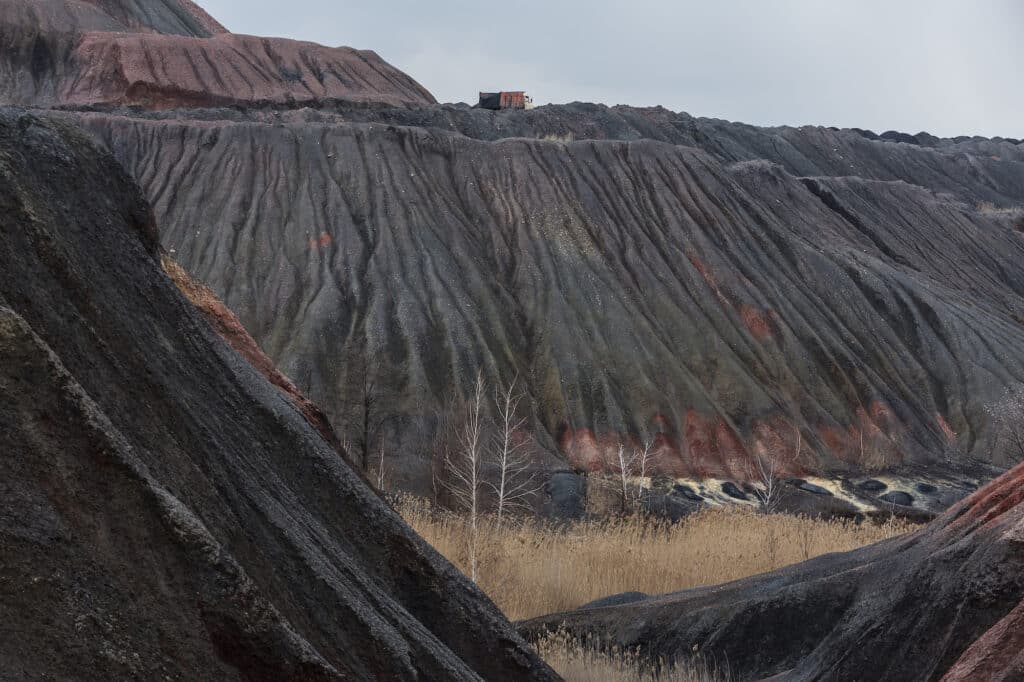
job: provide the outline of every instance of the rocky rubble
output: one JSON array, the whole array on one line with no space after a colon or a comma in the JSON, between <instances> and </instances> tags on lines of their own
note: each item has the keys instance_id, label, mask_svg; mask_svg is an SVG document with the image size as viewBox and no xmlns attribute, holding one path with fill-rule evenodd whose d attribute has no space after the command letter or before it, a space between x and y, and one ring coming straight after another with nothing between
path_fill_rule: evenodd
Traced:
<instances>
[{"instance_id":1,"label":"rocky rubble","mask_svg":"<svg viewBox=\"0 0 1024 682\"><path fill-rule=\"evenodd\" d=\"M571 635L642 653L651 662L695 656L728 668L735 679L810 680L1018 680L1024 675L1020 653L1022 604L1024 599L1024 464L977 491L921 530L849 553L825 555L803 563L731 583L654 596L631 593L606 598L573 612L549 615L522 623L519 630L531 638L561 628Z\"/></svg>"}]
</instances>

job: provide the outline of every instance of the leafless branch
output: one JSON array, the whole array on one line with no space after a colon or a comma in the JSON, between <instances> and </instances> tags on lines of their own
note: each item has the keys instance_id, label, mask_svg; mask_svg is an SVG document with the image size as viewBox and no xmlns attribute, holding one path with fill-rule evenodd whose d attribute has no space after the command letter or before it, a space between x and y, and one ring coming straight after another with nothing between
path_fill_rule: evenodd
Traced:
<instances>
[{"instance_id":1,"label":"leafless branch","mask_svg":"<svg viewBox=\"0 0 1024 682\"><path fill-rule=\"evenodd\" d=\"M482 510L481 502L482 467L483 463L483 411L486 386L482 372L478 372L474 385L473 393L465 409L464 420L456 433L456 448L446 448L444 455L444 465L445 475L441 482L454 501L467 515L469 530L467 541L471 579L475 582L478 578L478 560L479 521Z\"/></svg>"},{"instance_id":2,"label":"leafless branch","mask_svg":"<svg viewBox=\"0 0 1024 682\"><path fill-rule=\"evenodd\" d=\"M519 417L519 407L524 395L516 389L518 378L518 374L508 386L497 388L495 394L496 427L493 446L493 459L497 469L497 482L487 484L496 496L497 525L501 525L506 514L516 509L529 509L529 501L541 488L536 482L536 474L529 472L531 438L524 430L528 417Z\"/></svg>"}]
</instances>

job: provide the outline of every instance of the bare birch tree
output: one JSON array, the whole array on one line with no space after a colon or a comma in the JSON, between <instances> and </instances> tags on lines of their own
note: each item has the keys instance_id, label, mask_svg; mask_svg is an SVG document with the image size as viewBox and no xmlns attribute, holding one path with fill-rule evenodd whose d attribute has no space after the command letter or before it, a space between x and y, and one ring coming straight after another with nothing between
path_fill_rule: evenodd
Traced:
<instances>
[{"instance_id":1,"label":"bare birch tree","mask_svg":"<svg viewBox=\"0 0 1024 682\"><path fill-rule=\"evenodd\" d=\"M529 508L529 500L540 488L535 482L536 476L528 470L531 464L529 449L533 439L523 430L528 418L519 416L519 407L525 395L517 390L518 374L507 387L495 389L495 430L493 448L493 460L497 470L497 482L487 484L495 494L497 524L500 528L506 514L515 510Z\"/></svg>"},{"instance_id":2,"label":"bare birch tree","mask_svg":"<svg viewBox=\"0 0 1024 682\"><path fill-rule=\"evenodd\" d=\"M780 504L785 493L785 482L781 475L781 467L777 457L755 455L753 459L754 465L752 476L761 487L757 494L761 504L762 511L767 514L775 512Z\"/></svg>"},{"instance_id":3,"label":"bare birch tree","mask_svg":"<svg viewBox=\"0 0 1024 682\"><path fill-rule=\"evenodd\" d=\"M652 473L655 460L654 440L647 439L640 446L629 449L621 442L613 454L605 454L604 460L606 473L614 475L612 487L616 498L623 513L637 510L640 506L643 498L644 480ZM642 481L633 481L638 476Z\"/></svg>"},{"instance_id":4,"label":"bare birch tree","mask_svg":"<svg viewBox=\"0 0 1024 682\"><path fill-rule=\"evenodd\" d=\"M379 458L377 472L377 484L378 490L383 491L385 490L386 475L385 460L385 449L382 442L379 446Z\"/></svg>"},{"instance_id":5,"label":"bare birch tree","mask_svg":"<svg viewBox=\"0 0 1024 682\"><path fill-rule=\"evenodd\" d=\"M645 439L638 448L634 448L632 456L627 460L631 473L640 479L636 487L633 503L635 509L639 509L643 500L643 494L646 484L646 479L653 471L655 455L653 439Z\"/></svg>"},{"instance_id":6,"label":"bare birch tree","mask_svg":"<svg viewBox=\"0 0 1024 682\"><path fill-rule=\"evenodd\" d=\"M613 464L613 470L617 474L618 484L616 493L619 500L620 510L624 513L630 510L631 500L629 485L629 480L634 467L636 452L627 453L624 445L620 443L617 450Z\"/></svg>"},{"instance_id":7,"label":"bare birch tree","mask_svg":"<svg viewBox=\"0 0 1024 682\"><path fill-rule=\"evenodd\" d=\"M635 471L640 478L646 479L652 472L655 454L654 447L654 440L648 439L642 443L640 448L634 451Z\"/></svg>"},{"instance_id":8,"label":"bare birch tree","mask_svg":"<svg viewBox=\"0 0 1024 682\"><path fill-rule=\"evenodd\" d=\"M484 434L483 411L486 386L482 372L478 372L471 397L467 405L461 423L457 427L455 447L446 448L444 455L444 476L441 482L453 500L467 515L468 530L467 549L471 578L475 583L478 578L478 553L480 516L482 512L481 488L484 453Z\"/></svg>"}]
</instances>

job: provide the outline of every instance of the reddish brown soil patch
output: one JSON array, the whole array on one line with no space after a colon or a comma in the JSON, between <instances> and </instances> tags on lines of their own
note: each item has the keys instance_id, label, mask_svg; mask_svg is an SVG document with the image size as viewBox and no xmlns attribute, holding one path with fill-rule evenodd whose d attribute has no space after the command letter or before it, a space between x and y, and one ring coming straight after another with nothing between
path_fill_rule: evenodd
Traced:
<instances>
[{"instance_id":1,"label":"reddish brown soil patch","mask_svg":"<svg viewBox=\"0 0 1024 682\"><path fill-rule=\"evenodd\" d=\"M161 262L164 269L178 288L203 314L215 331L238 353L289 399L310 423L339 453L348 458L326 416L314 403L304 396L290 379L280 371L246 331L238 319L213 293L210 289L194 280L175 262L167 256L162 256Z\"/></svg>"}]
</instances>

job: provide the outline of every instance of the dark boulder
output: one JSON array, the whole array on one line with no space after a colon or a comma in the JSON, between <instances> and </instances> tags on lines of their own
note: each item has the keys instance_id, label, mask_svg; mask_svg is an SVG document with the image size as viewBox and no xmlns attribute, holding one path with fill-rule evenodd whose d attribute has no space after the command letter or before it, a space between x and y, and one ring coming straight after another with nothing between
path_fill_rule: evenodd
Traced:
<instances>
[{"instance_id":1,"label":"dark boulder","mask_svg":"<svg viewBox=\"0 0 1024 682\"><path fill-rule=\"evenodd\" d=\"M833 496L832 492L825 488L817 485L806 482L803 482L797 487L801 490L818 495L829 496Z\"/></svg>"},{"instance_id":2,"label":"dark boulder","mask_svg":"<svg viewBox=\"0 0 1024 682\"><path fill-rule=\"evenodd\" d=\"M774 509L778 512L805 516L811 518L859 520L864 518L864 514L855 505L848 501L832 495L823 495L806 491L799 488L795 488L784 491Z\"/></svg>"},{"instance_id":3,"label":"dark boulder","mask_svg":"<svg viewBox=\"0 0 1024 682\"><path fill-rule=\"evenodd\" d=\"M672 488L673 492L684 497L688 500L695 502L702 502L704 498L690 487L691 486L680 484L675 484Z\"/></svg>"},{"instance_id":4,"label":"dark boulder","mask_svg":"<svg viewBox=\"0 0 1024 682\"><path fill-rule=\"evenodd\" d=\"M745 501L749 500L749 496L732 481L726 481L721 484L721 490L727 495L735 499Z\"/></svg>"},{"instance_id":5,"label":"dark boulder","mask_svg":"<svg viewBox=\"0 0 1024 682\"><path fill-rule=\"evenodd\" d=\"M580 518L584 515L586 506L586 478L571 471L557 471L552 473L543 487L547 497L543 510L545 515L560 519L575 519Z\"/></svg>"},{"instance_id":6,"label":"dark boulder","mask_svg":"<svg viewBox=\"0 0 1024 682\"><path fill-rule=\"evenodd\" d=\"M695 502L688 499L681 499L675 495L661 493L656 491L644 490L640 500L644 511L652 515L672 521L677 521L699 511L703 505L699 502Z\"/></svg>"},{"instance_id":7,"label":"dark boulder","mask_svg":"<svg viewBox=\"0 0 1024 682\"><path fill-rule=\"evenodd\" d=\"M919 482L915 485L915 489L920 493L928 495L935 494L938 490L936 486L928 483Z\"/></svg>"},{"instance_id":8,"label":"dark boulder","mask_svg":"<svg viewBox=\"0 0 1024 682\"><path fill-rule=\"evenodd\" d=\"M878 492L886 490L888 486L884 483L880 481L872 479L870 479L857 484L857 488L866 492Z\"/></svg>"},{"instance_id":9,"label":"dark boulder","mask_svg":"<svg viewBox=\"0 0 1024 682\"><path fill-rule=\"evenodd\" d=\"M914 502L913 496L904 491L891 491L878 497L879 502L887 504L893 504L903 506L912 506Z\"/></svg>"}]
</instances>

